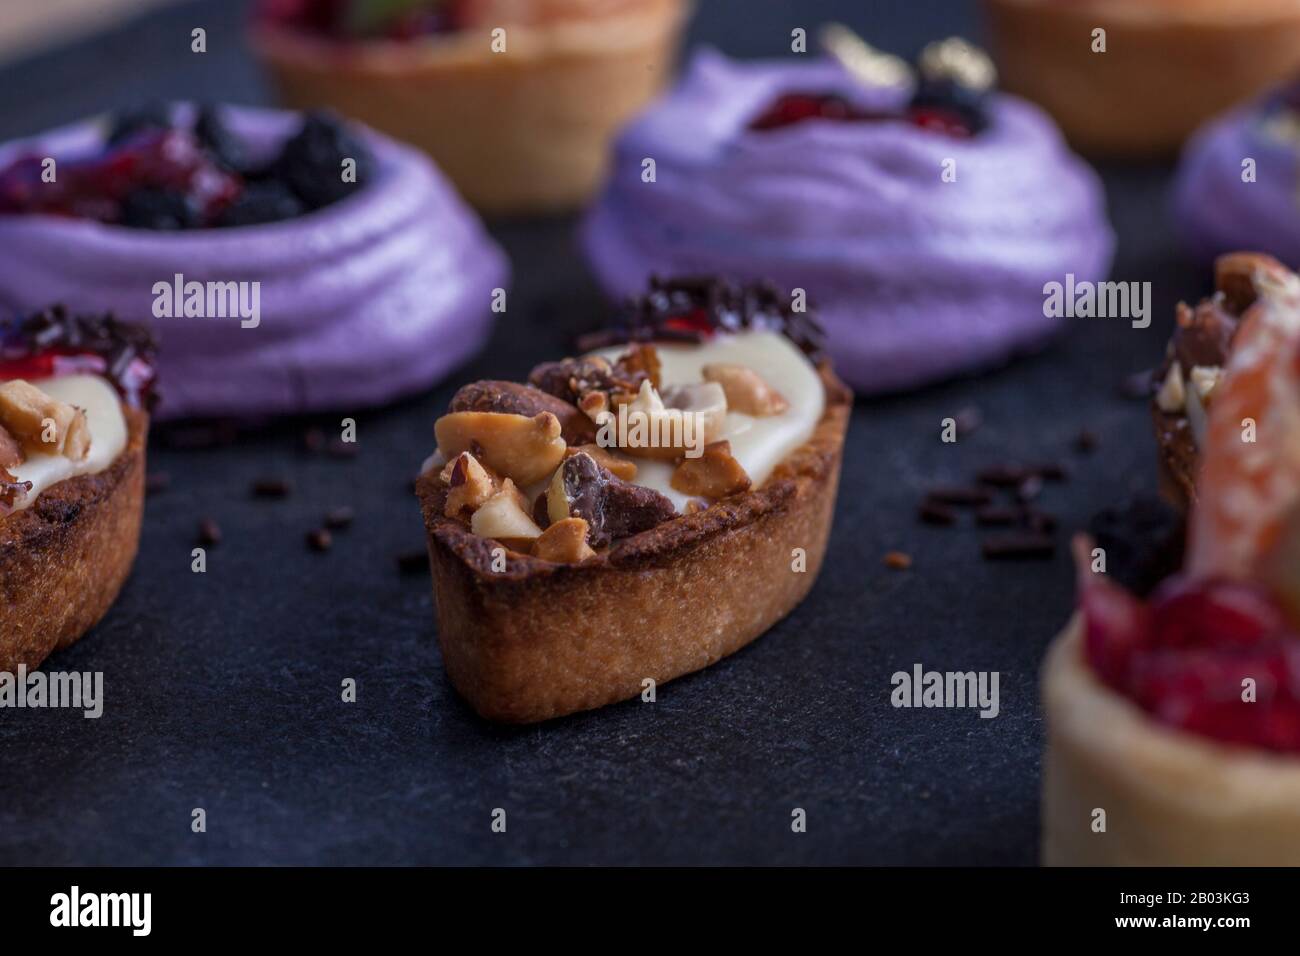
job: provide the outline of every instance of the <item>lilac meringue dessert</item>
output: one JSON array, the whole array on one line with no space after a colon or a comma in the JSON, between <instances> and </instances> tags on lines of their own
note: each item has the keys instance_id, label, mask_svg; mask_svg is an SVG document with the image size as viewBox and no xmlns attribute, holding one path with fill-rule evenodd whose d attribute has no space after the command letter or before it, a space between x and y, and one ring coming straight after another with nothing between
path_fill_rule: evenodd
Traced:
<instances>
[{"instance_id":1,"label":"lilac meringue dessert","mask_svg":"<svg viewBox=\"0 0 1300 956\"><path fill-rule=\"evenodd\" d=\"M1300 81L1227 113L1204 126L1188 143L1180 161L1173 193L1174 212L1182 240L1192 254L1205 262L1230 251L1249 249L1270 253L1292 268L1300 264Z\"/></svg>"},{"instance_id":2,"label":"lilac meringue dessert","mask_svg":"<svg viewBox=\"0 0 1300 956\"><path fill-rule=\"evenodd\" d=\"M77 123L0 149L0 313L26 314L54 303L150 324L160 343L161 417L262 417L379 405L430 387L480 349L490 332L494 290L506 285L509 264L477 219L424 154L374 132L330 117L241 107L203 108L181 104Z\"/></svg>"},{"instance_id":3,"label":"lilac meringue dessert","mask_svg":"<svg viewBox=\"0 0 1300 956\"><path fill-rule=\"evenodd\" d=\"M583 226L584 248L602 284L614 295L631 295L652 275L716 273L740 280L768 279L787 292L802 288L819 310L838 372L861 393L897 391L995 364L1044 344L1064 320L1046 315L1044 286L1050 282L1105 279L1114 245L1101 186L1093 171L1071 153L1047 114L1023 101L941 75L923 53L917 80L870 84L832 58L738 63L708 49L696 56L679 87L626 128L617 143L611 183Z\"/></svg>"}]
</instances>

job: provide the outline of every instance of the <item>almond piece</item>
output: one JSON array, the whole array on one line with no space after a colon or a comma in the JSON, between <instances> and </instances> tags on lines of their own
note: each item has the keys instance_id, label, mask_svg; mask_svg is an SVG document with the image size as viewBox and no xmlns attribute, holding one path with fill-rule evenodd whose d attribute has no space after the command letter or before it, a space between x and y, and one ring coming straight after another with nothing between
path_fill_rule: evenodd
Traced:
<instances>
[{"instance_id":1,"label":"almond piece","mask_svg":"<svg viewBox=\"0 0 1300 956\"><path fill-rule=\"evenodd\" d=\"M526 501L512 481L508 478L503 481L502 489L482 504L471 516L471 531L478 536L498 540L509 549L527 553L534 541L543 533L526 512Z\"/></svg>"},{"instance_id":2,"label":"almond piece","mask_svg":"<svg viewBox=\"0 0 1300 956\"><path fill-rule=\"evenodd\" d=\"M442 480L448 485L449 489L445 504L444 513L447 517L458 517L466 510L472 512L501 490L501 480L484 468L471 453L463 452L445 466L441 474Z\"/></svg>"},{"instance_id":3,"label":"almond piece","mask_svg":"<svg viewBox=\"0 0 1300 956\"><path fill-rule=\"evenodd\" d=\"M64 455L75 460L84 459L89 450L90 434L84 411L54 399L40 389L21 379L15 379L0 385L0 422L28 454L35 452Z\"/></svg>"},{"instance_id":4,"label":"almond piece","mask_svg":"<svg viewBox=\"0 0 1300 956\"><path fill-rule=\"evenodd\" d=\"M603 414L597 422L602 426L596 441L603 447L617 447L626 454L638 458L673 460L687 455L718 439L724 429L727 410L726 394L717 383L704 383L666 388L661 396L646 380L635 399L617 411Z\"/></svg>"},{"instance_id":5,"label":"almond piece","mask_svg":"<svg viewBox=\"0 0 1300 956\"><path fill-rule=\"evenodd\" d=\"M675 469L670 482L673 488L692 497L702 497L716 500L747 490L751 485L751 480L741 465L732 455L729 441L720 441L709 444L701 457L694 459L684 459Z\"/></svg>"},{"instance_id":6,"label":"almond piece","mask_svg":"<svg viewBox=\"0 0 1300 956\"><path fill-rule=\"evenodd\" d=\"M517 485L528 486L549 476L563 459L566 446L558 419L550 412L543 412L531 418L516 414L487 412L453 412L438 419L435 428L439 451L449 460L463 452L472 450L483 465L500 475L511 478Z\"/></svg>"},{"instance_id":7,"label":"almond piece","mask_svg":"<svg viewBox=\"0 0 1300 956\"><path fill-rule=\"evenodd\" d=\"M779 392L772 387L754 370L744 365L725 363L706 364L701 371L706 382L715 382L722 386L729 410L757 417L767 417L781 414L788 409L789 403Z\"/></svg>"},{"instance_id":8,"label":"almond piece","mask_svg":"<svg viewBox=\"0 0 1300 956\"><path fill-rule=\"evenodd\" d=\"M567 448L565 458L582 453L589 454L602 467L618 478L625 481L633 481L637 473L637 465L630 459L613 450L604 448L596 444L585 444L580 446Z\"/></svg>"},{"instance_id":9,"label":"almond piece","mask_svg":"<svg viewBox=\"0 0 1300 956\"><path fill-rule=\"evenodd\" d=\"M22 464L25 460L25 456L19 443L4 427L0 425L0 470L13 468Z\"/></svg>"},{"instance_id":10,"label":"almond piece","mask_svg":"<svg viewBox=\"0 0 1300 956\"><path fill-rule=\"evenodd\" d=\"M588 524L583 518L571 517L550 525L533 544L533 555L544 560L560 563L577 563L595 555L595 551L587 544Z\"/></svg>"}]
</instances>

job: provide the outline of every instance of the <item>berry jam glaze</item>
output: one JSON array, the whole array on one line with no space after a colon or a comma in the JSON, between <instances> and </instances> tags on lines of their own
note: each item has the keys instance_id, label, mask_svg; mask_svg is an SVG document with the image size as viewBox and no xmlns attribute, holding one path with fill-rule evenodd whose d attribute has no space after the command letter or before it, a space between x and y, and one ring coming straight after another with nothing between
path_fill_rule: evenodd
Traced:
<instances>
[{"instance_id":1,"label":"berry jam glaze","mask_svg":"<svg viewBox=\"0 0 1300 956\"><path fill-rule=\"evenodd\" d=\"M910 103L902 112L895 114L875 112L859 109L844 98L833 94L796 92L782 95L750 123L748 128L753 131L771 131L814 120L848 123L857 122L907 122L919 128L959 138L967 138L974 135L986 125L986 121L970 110L933 103L920 104Z\"/></svg>"},{"instance_id":2,"label":"berry jam glaze","mask_svg":"<svg viewBox=\"0 0 1300 956\"><path fill-rule=\"evenodd\" d=\"M173 127L166 107L153 107L117 115L101 152L83 158L59 160L53 182L43 180L45 158L32 155L18 157L0 172L0 214L40 214L96 220L104 223L158 231L261 224L293 218L347 197L368 177L371 161L365 148L342 124L325 114L306 115L299 131L284 143L279 156L257 167L249 164L244 147L211 108L199 109L192 128ZM345 182L338 172L347 157L357 161L356 182Z\"/></svg>"},{"instance_id":3,"label":"berry jam glaze","mask_svg":"<svg viewBox=\"0 0 1300 956\"><path fill-rule=\"evenodd\" d=\"M1090 569L1091 542L1076 547L1080 579L1080 608L1085 624L1085 658L1098 678L1163 724L1221 742L1287 753L1300 753L1300 639L1268 592L1252 583L1224 580L1192 580L1179 575L1166 581L1146 603ZM1248 680L1253 681L1255 700L1243 700Z\"/></svg>"}]
</instances>

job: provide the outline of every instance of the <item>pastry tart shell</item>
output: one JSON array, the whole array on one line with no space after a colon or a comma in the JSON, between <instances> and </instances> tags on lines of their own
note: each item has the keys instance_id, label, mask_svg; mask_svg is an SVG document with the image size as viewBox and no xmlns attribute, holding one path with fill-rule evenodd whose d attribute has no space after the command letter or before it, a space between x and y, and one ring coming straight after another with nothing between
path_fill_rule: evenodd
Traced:
<instances>
[{"instance_id":1,"label":"pastry tart shell","mask_svg":"<svg viewBox=\"0 0 1300 956\"><path fill-rule=\"evenodd\" d=\"M329 107L427 151L470 203L488 213L542 213L577 208L599 188L606 175L610 139L629 119L664 88L674 65L679 38L690 7L687 0L644 0L626 11L539 27L507 26L505 53L493 53L489 30L466 31L409 43L363 43L341 48L265 22L254 27L253 44L272 74L286 104L296 109Z\"/></svg>"},{"instance_id":2,"label":"pastry tart shell","mask_svg":"<svg viewBox=\"0 0 1300 956\"><path fill-rule=\"evenodd\" d=\"M700 513L677 517L651 530L616 542L611 548L580 564L559 564L509 552L504 571L492 571L494 541L473 536L462 523L443 517L444 487L433 469L416 482L428 537L440 644L445 668L457 691L486 719L515 723L537 722L641 695L647 677L659 684L707 666L744 647L792 611L809 592L820 570L830 533L852 394L827 367L821 368L827 406L810 439L787 456L759 489L725 499ZM805 549L806 571L793 571L797 548Z\"/></svg>"},{"instance_id":3,"label":"pastry tart shell","mask_svg":"<svg viewBox=\"0 0 1300 956\"><path fill-rule=\"evenodd\" d=\"M70 646L103 618L117 597L132 568L138 549L143 509L148 414L123 405L128 431L127 446L112 464L102 472L70 478L45 489L29 507L0 518L0 671L14 672L19 665L37 668L53 651Z\"/></svg>"},{"instance_id":4,"label":"pastry tart shell","mask_svg":"<svg viewBox=\"0 0 1300 956\"><path fill-rule=\"evenodd\" d=\"M1047 746L1044 770L1042 860L1045 865L1223 866L1300 865L1300 758L1228 746L1159 725L1129 701L1097 681L1083 656L1083 624L1077 614L1049 649L1041 682L1047 722ZM1093 832L1094 810L1105 809L1106 832Z\"/></svg>"}]
</instances>

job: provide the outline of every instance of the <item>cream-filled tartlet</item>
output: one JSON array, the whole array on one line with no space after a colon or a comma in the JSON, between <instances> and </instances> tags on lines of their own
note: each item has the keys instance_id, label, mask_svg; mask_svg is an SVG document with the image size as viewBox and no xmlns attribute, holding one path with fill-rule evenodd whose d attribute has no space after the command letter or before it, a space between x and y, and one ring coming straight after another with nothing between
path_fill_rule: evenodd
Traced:
<instances>
[{"instance_id":1,"label":"cream-filled tartlet","mask_svg":"<svg viewBox=\"0 0 1300 956\"><path fill-rule=\"evenodd\" d=\"M1080 582L1079 612L1049 652L1042 681L1049 736L1044 777L1044 861L1051 864L1214 865L1295 865L1300 855L1300 440L1300 277L1258 269L1253 276L1255 300L1242 314L1222 376L1214 388L1201 443L1184 569L1142 600L1107 579L1104 552L1081 535L1075 546Z\"/></svg>"},{"instance_id":2,"label":"cream-filled tartlet","mask_svg":"<svg viewBox=\"0 0 1300 956\"><path fill-rule=\"evenodd\" d=\"M471 203L484 211L504 213L546 212L575 207L585 201L605 178L609 138L664 86L673 68L679 37L690 6L688 0L397 0L379 5L356 0L261 0L253 18L252 40L288 103L297 108L331 107L428 151Z\"/></svg>"},{"instance_id":3,"label":"cream-filled tartlet","mask_svg":"<svg viewBox=\"0 0 1300 956\"><path fill-rule=\"evenodd\" d=\"M526 384L483 380L463 387L435 426L438 448L417 483L429 543L444 665L459 692L486 718L512 722L538 721L620 700L641 692L647 677L659 683L701 668L756 638L796 606L811 587L825 554L851 397L820 353L820 329L768 286L735 287L711 280L657 281L582 356L538 365Z\"/></svg>"},{"instance_id":4,"label":"cream-filled tartlet","mask_svg":"<svg viewBox=\"0 0 1300 956\"><path fill-rule=\"evenodd\" d=\"M38 666L48 654L77 640L107 612L129 574L137 551L143 507L145 448L154 383L153 344L147 331L109 318L75 316L58 307L0 327L0 672Z\"/></svg>"}]
</instances>

